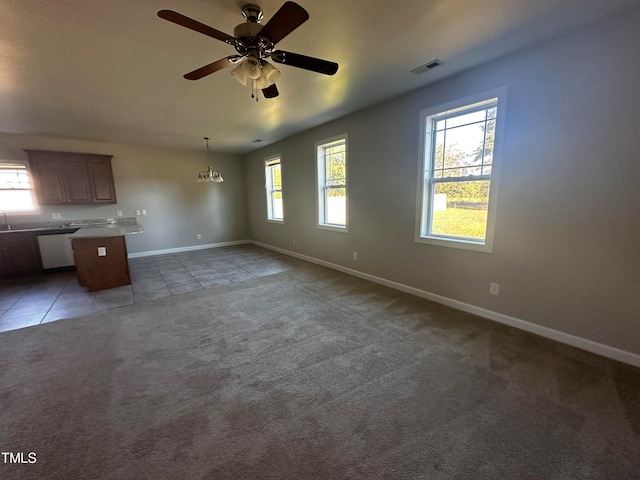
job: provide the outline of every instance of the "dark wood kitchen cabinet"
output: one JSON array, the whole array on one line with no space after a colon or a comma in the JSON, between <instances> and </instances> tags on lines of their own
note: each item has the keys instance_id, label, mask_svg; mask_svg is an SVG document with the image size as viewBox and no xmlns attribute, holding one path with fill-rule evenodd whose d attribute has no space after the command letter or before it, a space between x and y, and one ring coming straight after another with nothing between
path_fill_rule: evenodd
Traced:
<instances>
[{"instance_id":1,"label":"dark wood kitchen cabinet","mask_svg":"<svg viewBox=\"0 0 640 480\"><path fill-rule=\"evenodd\" d=\"M0 234L0 278L10 278L38 273L42 270L42 265L37 238L35 232L8 232Z\"/></svg>"},{"instance_id":2,"label":"dark wood kitchen cabinet","mask_svg":"<svg viewBox=\"0 0 640 480\"><path fill-rule=\"evenodd\" d=\"M27 150L38 203L48 205L83 204L116 203L116 196L111 163L111 156L107 155L74 153L37 150Z\"/></svg>"},{"instance_id":3,"label":"dark wood kitchen cabinet","mask_svg":"<svg viewBox=\"0 0 640 480\"><path fill-rule=\"evenodd\" d=\"M79 285L86 287L91 292L104 289L117 287L131 284L129 269L128 265L126 244L124 236L114 236L116 237L78 238L72 238L72 244Z\"/></svg>"}]
</instances>

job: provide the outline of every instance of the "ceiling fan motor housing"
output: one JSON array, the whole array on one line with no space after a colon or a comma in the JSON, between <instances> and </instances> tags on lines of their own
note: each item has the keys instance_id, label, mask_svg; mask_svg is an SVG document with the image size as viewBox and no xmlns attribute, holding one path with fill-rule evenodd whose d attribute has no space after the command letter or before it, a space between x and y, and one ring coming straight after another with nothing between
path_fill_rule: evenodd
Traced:
<instances>
[{"instance_id":1,"label":"ceiling fan motor housing","mask_svg":"<svg viewBox=\"0 0 640 480\"><path fill-rule=\"evenodd\" d=\"M259 32L262 30L263 26L257 23L252 23L246 22L236 26L234 30L234 34L236 41L234 46L239 53L244 56L253 55L261 59L267 58L273 49L273 45L267 38L259 36Z\"/></svg>"},{"instance_id":2,"label":"ceiling fan motor housing","mask_svg":"<svg viewBox=\"0 0 640 480\"><path fill-rule=\"evenodd\" d=\"M262 24L245 22L238 25L234 28L234 36L236 39L249 38L255 38L263 27Z\"/></svg>"}]
</instances>

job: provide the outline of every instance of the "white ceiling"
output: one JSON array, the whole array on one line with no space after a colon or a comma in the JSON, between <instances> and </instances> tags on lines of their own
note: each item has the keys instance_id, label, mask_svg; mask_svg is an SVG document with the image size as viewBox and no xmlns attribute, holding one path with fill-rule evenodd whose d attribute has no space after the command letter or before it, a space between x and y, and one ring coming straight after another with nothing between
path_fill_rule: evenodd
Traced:
<instances>
[{"instance_id":1,"label":"white ceiling","mask_svg":"<svg viewBox=\"0 0 640 480\"><path fill-rule=\"evenodd\" d=\"M341 66L335 76L327 76L282 65L278 87L281 95L274 99L251 100L249 87L242 87L225 69L197 81L184 80L182 74L236 52L230 45L158 18L157 10L171 9L232 35L234 26L244 21L240 9L244 3L258 3L264 10L264 25L285 0L20 0L0 0L0 131L107 142L167 146L194 149L203 149L203 136L210 136L212 150L223 152L245 152L424 85L480 63L639 5L634 0L297 0L310 13L310 19L278 44L277 48L337 62ZM445 64L418 76L409 71L437 57Z\"/></svg>"}]
</instances>

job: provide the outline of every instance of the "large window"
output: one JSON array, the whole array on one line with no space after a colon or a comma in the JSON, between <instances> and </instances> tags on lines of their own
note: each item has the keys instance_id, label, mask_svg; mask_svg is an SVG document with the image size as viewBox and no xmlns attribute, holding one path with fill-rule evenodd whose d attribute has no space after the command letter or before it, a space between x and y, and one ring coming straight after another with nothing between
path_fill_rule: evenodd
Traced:
<instances>
[{"instance_id":1,"label":"large window","mask_svg":"<svg viewBox=\"0 0 640 480\"><path fill-rule=\"evenodd\" d=\"M317 227L322 228L333 229L347 232L347 135L343 135L316 143L317 167Z\"/></svg>"},{"instance_id":2,"label":"large window","mask_svg":"<svg viewBox=\"0 0 640 480\"><path fill-rule=\"evenodd\" d=\"M280 222L284 222L283 196L282 191L281 161L279 157L273 157L265 160L265 181L267 200L267 216L268 220Z\"/></svg>"},{"instance_id":3,"label":"large window","mask_svg":"<svg viewBox=\"0 0 640 480\"><path fill-rule=\"evenodd\" d=\"M12 163L0 163L0 211L11 212L18 212L31 211L35 210L35 206L29 174L25 165Z\"/></svg>"},{"instance_id":4,"label":"large window","mask_svg":"<svg viewBox=\"0 0 640 480\"><path fill-rule=\"evenodd\" d=\"M422 146L422 159L419 173L421 198L420 198L417 241L425 243L490 252L492 248L495 217L499 144L504 114L504 104L506 100L506 90L504 88L421 112Z\"/></svg>"}]
</instances>

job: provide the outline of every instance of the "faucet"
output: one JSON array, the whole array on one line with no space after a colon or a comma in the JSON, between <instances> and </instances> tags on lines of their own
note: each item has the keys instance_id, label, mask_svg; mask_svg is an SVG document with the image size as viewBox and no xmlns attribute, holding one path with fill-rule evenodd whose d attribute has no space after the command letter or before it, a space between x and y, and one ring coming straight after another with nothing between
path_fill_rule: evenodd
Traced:
<instances>
[{"instance_id":1,"label":"faucet","mask_svg":"<svg viewBox=\"0 0 640 480\"><path fill-rule=\"evenodd\" d=\"M4 216L5 222L7 229L7 230L11 230L11 226L8 219L7 213L6 211L2 211L2 212Z\"/></svg>"}]
</instances>

